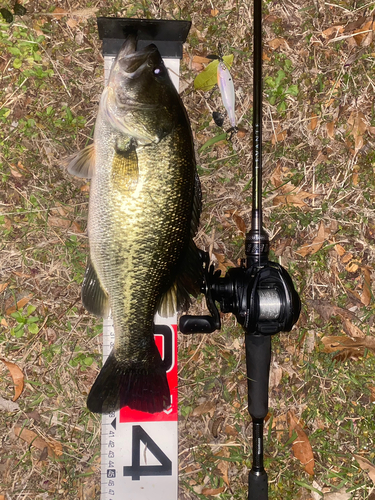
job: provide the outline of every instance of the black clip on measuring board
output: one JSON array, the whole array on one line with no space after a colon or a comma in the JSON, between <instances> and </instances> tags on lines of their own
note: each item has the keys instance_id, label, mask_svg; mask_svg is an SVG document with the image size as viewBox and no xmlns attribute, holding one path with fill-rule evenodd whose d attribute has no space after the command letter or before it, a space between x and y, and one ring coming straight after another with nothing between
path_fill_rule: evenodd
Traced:
<instances>
[{"instance_id":1,"label":"black clip on measuring board","mask_svg":"<svg viewBox=\"0 0 375 500\"><path fill-rule=\"evenodd\" d=\"M193 316L185 315L180 318L180 331L185 334L200 333L211 333L220 327L220 316L214 301L219 302L221 311L225 313L232 312L245 331L246 362L248 385L248 408L253 424L253 461L249 476L248 500L268 500L268 479L263 463L263 424L268 411L268 391L271 349L271 335L284 331L290 331L298 319L301 307L300 299L286 270L279 264L269 261L269 239L262 222L262 0L254 0L254 48L253 115L253 161L252 212L251 228L245 238L245 249L246 257L238 268L231 268L224 277L210 265L208 253L201 252L205 277L202 287L211 316Z\"/></svg>"},{"instance_id":2,"label":"black clip on measuring board","mask_svg":"<svg viewBox=\"0 0 375 500\"><path fill-rule=\"evenodd\" d=\"M137 51L152 43L156 45L160 53L163 58L175 58L182 59L182 46L186 39L191 26L191 21L141 19L125 18L113 18L99 17L97 20L99 37L103 42L103 47L102 51L104 56L113 56L117 55L126 37L130 35L135 35L137 42Z\"/></svg>"}]
</instances>

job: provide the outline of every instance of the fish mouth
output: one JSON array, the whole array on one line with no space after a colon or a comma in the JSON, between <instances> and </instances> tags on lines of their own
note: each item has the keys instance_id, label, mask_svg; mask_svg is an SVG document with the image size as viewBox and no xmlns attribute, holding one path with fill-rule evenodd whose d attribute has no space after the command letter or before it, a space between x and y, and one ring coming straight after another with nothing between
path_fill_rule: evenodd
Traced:
<instances>
[{"instance_id":1,"label":"fish mouth","mask_svg":"<svg viewBox=\"0 0 375 500\"><path fill-rule=\"evenodd\" d=\"M161 58L157 48L153 43L140 50L136 50L136 38L132 35L130 35L123 44L117 56L115 65L117 63L121 69L121 74L127 78L133 79L137 78L142 71L148 66L160 62Z\"/></svg>"}]
</instances>

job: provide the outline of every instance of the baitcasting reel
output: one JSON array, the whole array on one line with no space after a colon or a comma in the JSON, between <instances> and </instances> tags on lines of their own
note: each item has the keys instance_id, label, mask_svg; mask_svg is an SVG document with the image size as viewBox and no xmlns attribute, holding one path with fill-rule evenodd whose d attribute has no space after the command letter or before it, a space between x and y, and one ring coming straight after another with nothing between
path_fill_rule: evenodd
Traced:
<instances>
[{"instance_id":1,"label":"baitcasting reel","mask_svg":"<svg viewBox=\"0 0 375 500\"><path fill-rule=\"evenodd\" d=\"M221 328L220 316L215 302L219 302L221 312L234 314L237 320L242 326L247 334L273 335L282 331L289 331L296 322L300 313L301 303L290 276L282 266L268 260L268 237L264 231L259 240L251 230L247 236L245 245L248 258L243 260L240 267L229 269L225 276L221 278L221 271L214 271L214 266L209 264L209 256L207 252L201 252L201 257L205 273L201 291L204 293L211 316L197 316L185 315L180 318L180 331L185 334L202 333L210 333Z\"/></svg>"}]
</instances>

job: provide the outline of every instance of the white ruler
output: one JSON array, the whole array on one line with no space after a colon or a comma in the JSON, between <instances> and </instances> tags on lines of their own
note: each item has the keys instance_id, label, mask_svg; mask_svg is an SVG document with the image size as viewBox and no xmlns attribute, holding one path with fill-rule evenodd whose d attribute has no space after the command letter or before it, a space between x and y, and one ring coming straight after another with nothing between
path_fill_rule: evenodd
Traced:
<instances>
[{"instance_id":1,"label":"white ruler","mask_svg":"<svg viewBox=\"0 0 375 500\"><path fill-rule=\"evenodd\" d=\"M155 340L161 354L167 365L167 375L171 393L171 407L159 413L152 414L131 410L127 407L102 417L101 460L101 500L177 500L178 478L178 406L177 375L177 318L162 318L155 316ZM111 351L114 341L114 332L111 320L105 320L103 326L103 362Z\"/></svg>"},{"instance_id":2,"label":"white ruler","mask_svg":"<svg viewBox=\"0 0 375 500\"><path fill-rule=\"evenodd\" d=\"M178 500L178 401L177 378L177 316L170 318L163 318L155 315L155 340L163 359L167 365L167 374L171 395L171 407L159 413L152 414L131 410L127 407L102 417L101 456L101 500ZM114 331L111 319L103 321L103 365L114 344ZM179 89L179 59L164 59L174 85ZM104 56L105 83L107 82L114 57Z\"/></svg>"}]
</instances>

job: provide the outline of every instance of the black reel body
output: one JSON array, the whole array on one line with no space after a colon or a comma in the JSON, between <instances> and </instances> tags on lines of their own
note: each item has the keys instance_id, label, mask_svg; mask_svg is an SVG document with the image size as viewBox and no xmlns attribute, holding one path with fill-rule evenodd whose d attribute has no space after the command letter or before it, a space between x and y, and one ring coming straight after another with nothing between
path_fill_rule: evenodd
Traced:
<instances>
[{"instance_id":1,"label":"black reel body","mask_svg":"<svg viewBox=\"0 0 375 500\"><path fill-rule=\"evenodd\" d=\"M301 306L300 300L289 275L282 266L268 260L260 268L256 263L246 268L244 263L239 267L230 269L223 278L220 271L214 271L214 267L209 264L209 255L205 252L201 252L205 271L205 281L202 287L211 316L182 316L180 320L180 331L185 334L194 333L211 333L215 330L220 328L220 316L214 301L219 302L221 312L234 314L237 320L242 326L247 334L273 335L282 331L290 331L298 318Z\"/></svg>"}]
</instances>

